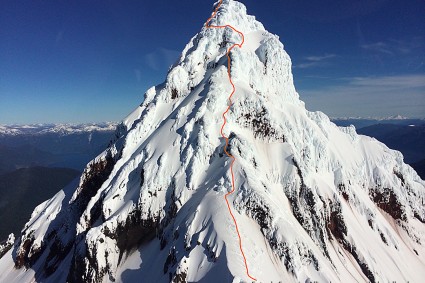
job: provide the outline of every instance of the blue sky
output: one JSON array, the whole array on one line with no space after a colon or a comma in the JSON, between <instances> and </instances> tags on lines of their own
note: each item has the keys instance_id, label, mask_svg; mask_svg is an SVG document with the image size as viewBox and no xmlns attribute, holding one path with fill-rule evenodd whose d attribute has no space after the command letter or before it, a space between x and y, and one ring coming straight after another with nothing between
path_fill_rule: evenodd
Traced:
<instances>
[{"instance_id":1,"label":"blue sky","mask_svg":"<svg viewBox=\"0 0 425 283\"><path fill-rule=\"evenodd\" d=\"M212 9L213 1L199 0L166 1L66 0L1 0L0 16L0 124L23 123L119 121L141 102L145 90L163 81L168 68L178 57L180 52L192 36L199 31ZM284 0L243 0L250 14L254 14L269 31L279 35L293 61L293 70L296 87L309 110L320 110L331 116L387 116L399 114L411 117L425 117L425 4L424 0Z\"/></svg>"}]
</instances>

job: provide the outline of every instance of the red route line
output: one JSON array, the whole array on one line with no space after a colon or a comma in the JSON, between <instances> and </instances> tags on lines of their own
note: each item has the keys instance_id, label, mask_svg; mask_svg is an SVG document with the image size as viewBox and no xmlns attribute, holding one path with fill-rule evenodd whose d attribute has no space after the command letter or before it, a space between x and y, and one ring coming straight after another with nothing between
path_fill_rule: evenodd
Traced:
<instances>
[{"instance_id":1,"label":"red route line","mask_svg":"<svg viewBox=\"0 0 425 283\"><path fill-rule=\"evenodd\" d=\"M220 133L226 142L224 149L227 156L232 159L230 168L232 179L232 190L225 195L225 199L228 209L233 220L235 225L236 230L239 240L239 245L241 253L242 254L246 270L247 276L256 282L256 278L250 276L248 267L247 260L242 247L242 240L237 223L235 216L232 212L230 204L227 197L232 194L235 190L235 180L234 176L233 167L235 161L235 157L228 152L227 149L229 142L228 137L222 132L227 122L226 115L229 111L232 104L232 100L231 99L234 94L236 89L231 76L231 61L230 54L233 48L237 47L241 48L245 41L244 34L236 29L232 25L216 26L210 25L209 23L216 15L219 9L222 4L223 0L220 1L210 18L206 22L206 28L229 28L238 33L242 38L242 42L238 44L234 44L229 48L227 52L228 64L228 75L230 83L232 86L232 91L228 99L229 101L228 107L222 115L224 121L223 122Z\"/></svg>"}]
</instances>

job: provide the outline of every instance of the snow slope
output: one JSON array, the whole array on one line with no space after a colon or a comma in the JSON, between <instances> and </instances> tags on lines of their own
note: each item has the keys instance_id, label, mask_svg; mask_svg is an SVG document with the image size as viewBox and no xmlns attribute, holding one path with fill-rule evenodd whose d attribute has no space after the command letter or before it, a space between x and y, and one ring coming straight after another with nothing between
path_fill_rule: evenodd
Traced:
<instances>
[{"instance_id":1,"label":"snow slope","mask_svg":"<svg viewBox=\"0 0 425 283\"><path fill-rule=\"evenodd\" d=\"M78 184L70 185L50 200L37 207L14 247L0 259L0 282L28 282L32 280L47 282L249 282L240 253L236 234L224 200L224 194L231 189L230 161L223 152L224 140L220 137L221 115L228 103L227 98L231 90L227 77L226 47L239 40L238 35L229 30L203 28L187 45L178 61L170 70L164 83L148 90L142 103L118 126L115 143L87 166ZM245 6L237 1L225 0L212 25L230 24L245 33L246 45L232 52L232 75L236 90L225 131L230 138L230 153L236 157L234 169L237 190L230 198L240 230L251 274L261 282L422 282L425 277L425 219L424 196L425 184L411 167L403 163L402 155L371 138L357 135L354 128L338 128L324 113L307 111L294 88L290 60L278 38L264 29L263 25L247 14Z\"/></svg>"}]
</instances>

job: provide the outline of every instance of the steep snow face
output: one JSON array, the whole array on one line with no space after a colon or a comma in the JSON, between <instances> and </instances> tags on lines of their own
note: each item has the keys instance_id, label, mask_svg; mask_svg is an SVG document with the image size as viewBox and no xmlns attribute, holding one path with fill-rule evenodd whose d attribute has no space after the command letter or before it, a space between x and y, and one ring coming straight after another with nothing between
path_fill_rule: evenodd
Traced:
<instances>
[{"instance_id":1,"label":"steep snow face","mask_svg":"<svg viewBox=\"0 0 425 283\"><path fill-rule=\"evenodd\" d=\"M224 200L225 193L231 189L230 160L223 152L224 141L221 137L222 113L227 107L231 87L228 81L226 50L234 42L240 42L238 35L228 30L203 28L185 48L180 59L170 70L164 83L147 91L143 103L128 116L117 129L117 138L107 150L88 165L78 184L71 185L37 208L13 248L0 259L0 281L28 281L34 279L46 282L135 282L249 282L239 249L236 233ZM236 157L235 168L236 191L230 198L239 226L250 271L260 282L420 282L425 276L425 224L424 198L425 183L403 160L403 156L373 139L357 135L354 128L337 128L324 113L307 111L294 88L289 57L276 36L266 31L261 23L246 14L246 8L240 2L225 0L212 25L230 24L245 33L246 44L232 53L232 76L237 88L225 130L230 139L230 153Z\"/></svg>"}]
</instances>

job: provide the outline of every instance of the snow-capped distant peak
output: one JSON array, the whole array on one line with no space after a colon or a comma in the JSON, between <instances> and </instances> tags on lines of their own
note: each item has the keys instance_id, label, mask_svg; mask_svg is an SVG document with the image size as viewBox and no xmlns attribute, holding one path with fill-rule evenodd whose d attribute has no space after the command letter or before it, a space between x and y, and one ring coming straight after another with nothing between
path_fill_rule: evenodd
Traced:
<instances>
[{"instance_id":1,"label":"snow-capped distant peak","mask_svg":"<svg viewBox=\"0 0 425 283\"><path fill-rule=\"evenodd\" d=\"M40 135L44 134L53 133L64 135L68 135L81 133L98 132L105 132L114 131L119 123L111 122L103 122L101 123L72 124L38 124L16 125L0 125L0 135Z\"/></svg>"},{"instance_id":2,"label":"snow-capped distant peak","mask_svg":"<svg viewBox=\"0 0 425 283\"><path fill-rule=\"evenodd\" d=\"M368 116L366 117L359 116L351 117L331 117L332 120L375 120L379 121L392 120L407 120L412 118L400 115L393 115L395 116L377 117Z\"/></svg>"}]
</instances>

